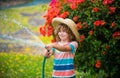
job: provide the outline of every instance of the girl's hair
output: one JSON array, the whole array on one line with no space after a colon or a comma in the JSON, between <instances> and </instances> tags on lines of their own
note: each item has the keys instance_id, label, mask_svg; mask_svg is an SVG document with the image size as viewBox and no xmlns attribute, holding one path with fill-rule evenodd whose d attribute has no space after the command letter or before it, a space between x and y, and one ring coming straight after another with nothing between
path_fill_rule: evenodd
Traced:
<instances>
[{"instance_id":1,"label":"girl's hair","mask_svg":"<svg viewBox=\"0 0 120 78\"><path fill-rule=\"evenodd\" d=\"M59 24L56 28L54 32L54 36L56 39L56 41L60 41L60 39L58 35L58 32L62 31L61 30L66 32L67 34L68 32L69 37L69 41L75 41L76 39L76 38L71 29L65 24L61 23L62 24Z\"/></svg>"}]
</instances>

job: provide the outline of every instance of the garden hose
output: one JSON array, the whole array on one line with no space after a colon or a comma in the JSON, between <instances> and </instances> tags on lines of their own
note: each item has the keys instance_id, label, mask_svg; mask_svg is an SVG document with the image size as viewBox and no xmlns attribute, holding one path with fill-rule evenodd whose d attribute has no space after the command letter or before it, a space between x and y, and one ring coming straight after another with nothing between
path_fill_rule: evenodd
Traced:
<instances>
[{"instance_id":1,"label":"garden hose","mask_svg":"<svg viewBox=\"0 0 120 78\"><path fill-rule=\"evenodd\" d=\"M42 67L42 78L44 78L44 71L46 59L45 55L44 57ZM49 50L48 51L49 53Z\"/></svg>"},{"instance_id":2,"label":"garden hose","mask_svg":"<svg viewBox=\"0 0 120 78\"><path fill-rule=\"evenodd\" d=\"M42 78L44 78L44 71L46 59L46 57L44 57L42 67Z\"/></svg>"}]
</instances>

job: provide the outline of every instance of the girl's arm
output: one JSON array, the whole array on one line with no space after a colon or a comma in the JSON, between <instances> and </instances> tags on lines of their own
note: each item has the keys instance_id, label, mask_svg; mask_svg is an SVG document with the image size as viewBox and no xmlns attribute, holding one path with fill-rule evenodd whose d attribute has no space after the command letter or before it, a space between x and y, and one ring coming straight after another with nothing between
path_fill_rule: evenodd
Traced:
<instances>
[{"instance_id":1,"label":"girl's arm","mask_svg":"<svg viewBox=\"0 0 120 78\"><path fill-rule=\"evenodd\" d=\"M58 45L53 45L53 49L54 48L60 51L64 52L68 52L72 50L70 46L69 45L61 46L57 44Z\"/></svg>"},{"instance_id":2,"label":"girl's arm","mask_svg":"<svg viewBox=\"0 0 120 78\"><path fill-rule=\"evenodd\" d=\"M72 50L70 46L69 45L61 46L55 43L53 43L48 45L45 47L49 50L52 50L50 49L54 48L58 50L63 52L67 52Z\"/></svg>"},{"instance_id":3,"label":"girl's arm","mask_svg":"<svg viewBox=\"0 0 120 78\"><path fill-rule=\"evenodd\" d=\"M76 50L78 47L78 43L74 41L69 44L64 46L62 46L58 45L60 44L54 43L50 44L45 47L49 50L52 50L50 49L54 48L60 51L64 52L68 52L72 51L72 52L76 51Z\"/></svg>"}]
</instances>

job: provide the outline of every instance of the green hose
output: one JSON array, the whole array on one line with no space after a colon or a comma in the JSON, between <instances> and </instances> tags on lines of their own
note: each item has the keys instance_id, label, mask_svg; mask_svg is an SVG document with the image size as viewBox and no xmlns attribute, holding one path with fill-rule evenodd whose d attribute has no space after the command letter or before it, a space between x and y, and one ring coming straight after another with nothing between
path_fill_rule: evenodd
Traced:
<instances>
[{"instance_id":1,"label":"green hose","mask_svg":"<svg viewBox=\"0 0 120 78\"><path fill-rule=\"evenodd\" d=\"M44 57L42 67L42 78L44 78L44 71L46 59L46 57Z\"/></svg>"}]
</instances>

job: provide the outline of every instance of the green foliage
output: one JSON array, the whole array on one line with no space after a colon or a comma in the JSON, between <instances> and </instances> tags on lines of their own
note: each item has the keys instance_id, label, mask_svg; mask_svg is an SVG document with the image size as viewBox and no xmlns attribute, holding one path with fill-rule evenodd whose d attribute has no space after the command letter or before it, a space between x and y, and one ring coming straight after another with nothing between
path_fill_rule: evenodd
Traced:
<instances>
[{"instance_id":1,"label":"green foliage","mask_svg":"<svg viewBox=\"0 0 120 78\"><path fill-rule=\"evenodd\" d=\"M119 63L120 55L119 57L120 53L120 35L117 35L117 37L113 37L113 34L116 32L120 32L120 21L119 23L120 16L118 12L119 9L120 11L120 6L118 4L120 1L115 1L110 5L104 5L102 4L102 0L97 0L92 4L90 4L82 6L81 5L78 7L84 7L83 9L81 8L78 10L84 10L83 13L84 14L78 14L82 17L77 21L87 22L88 26L88 28L84 28L79 30L80 34L84 34L85 36L85 37L84 41L80 43L80 47L79 48L77 53L76 51L76 56L75 61L78 67L78 71L86 71L84 72L91 71L93 75L94 74L95 74L102 70L103 71L107 74L103 76L109 78L117 78L119 75L119 69L120 61ZM104 20L105 22L104 26L98 26L95 28L94 22L97 20ZM109 11L107 7L111 7L109 6L114 6L116 9L114 13L110 14L108 14L108 10ZM98 7L100 10L97 12L93 12L91 11L93 7ZM101 66L97 68L96 64L96 60L100 60L100 64L98 65ZM112 22L115 22L115 27L113 27L111 26ZM91 31L93 31L92 35L89 34L89 31L93 30ZM92 2L86 1L87 3L91 3Z\"/></svg>"}]
</instances>

